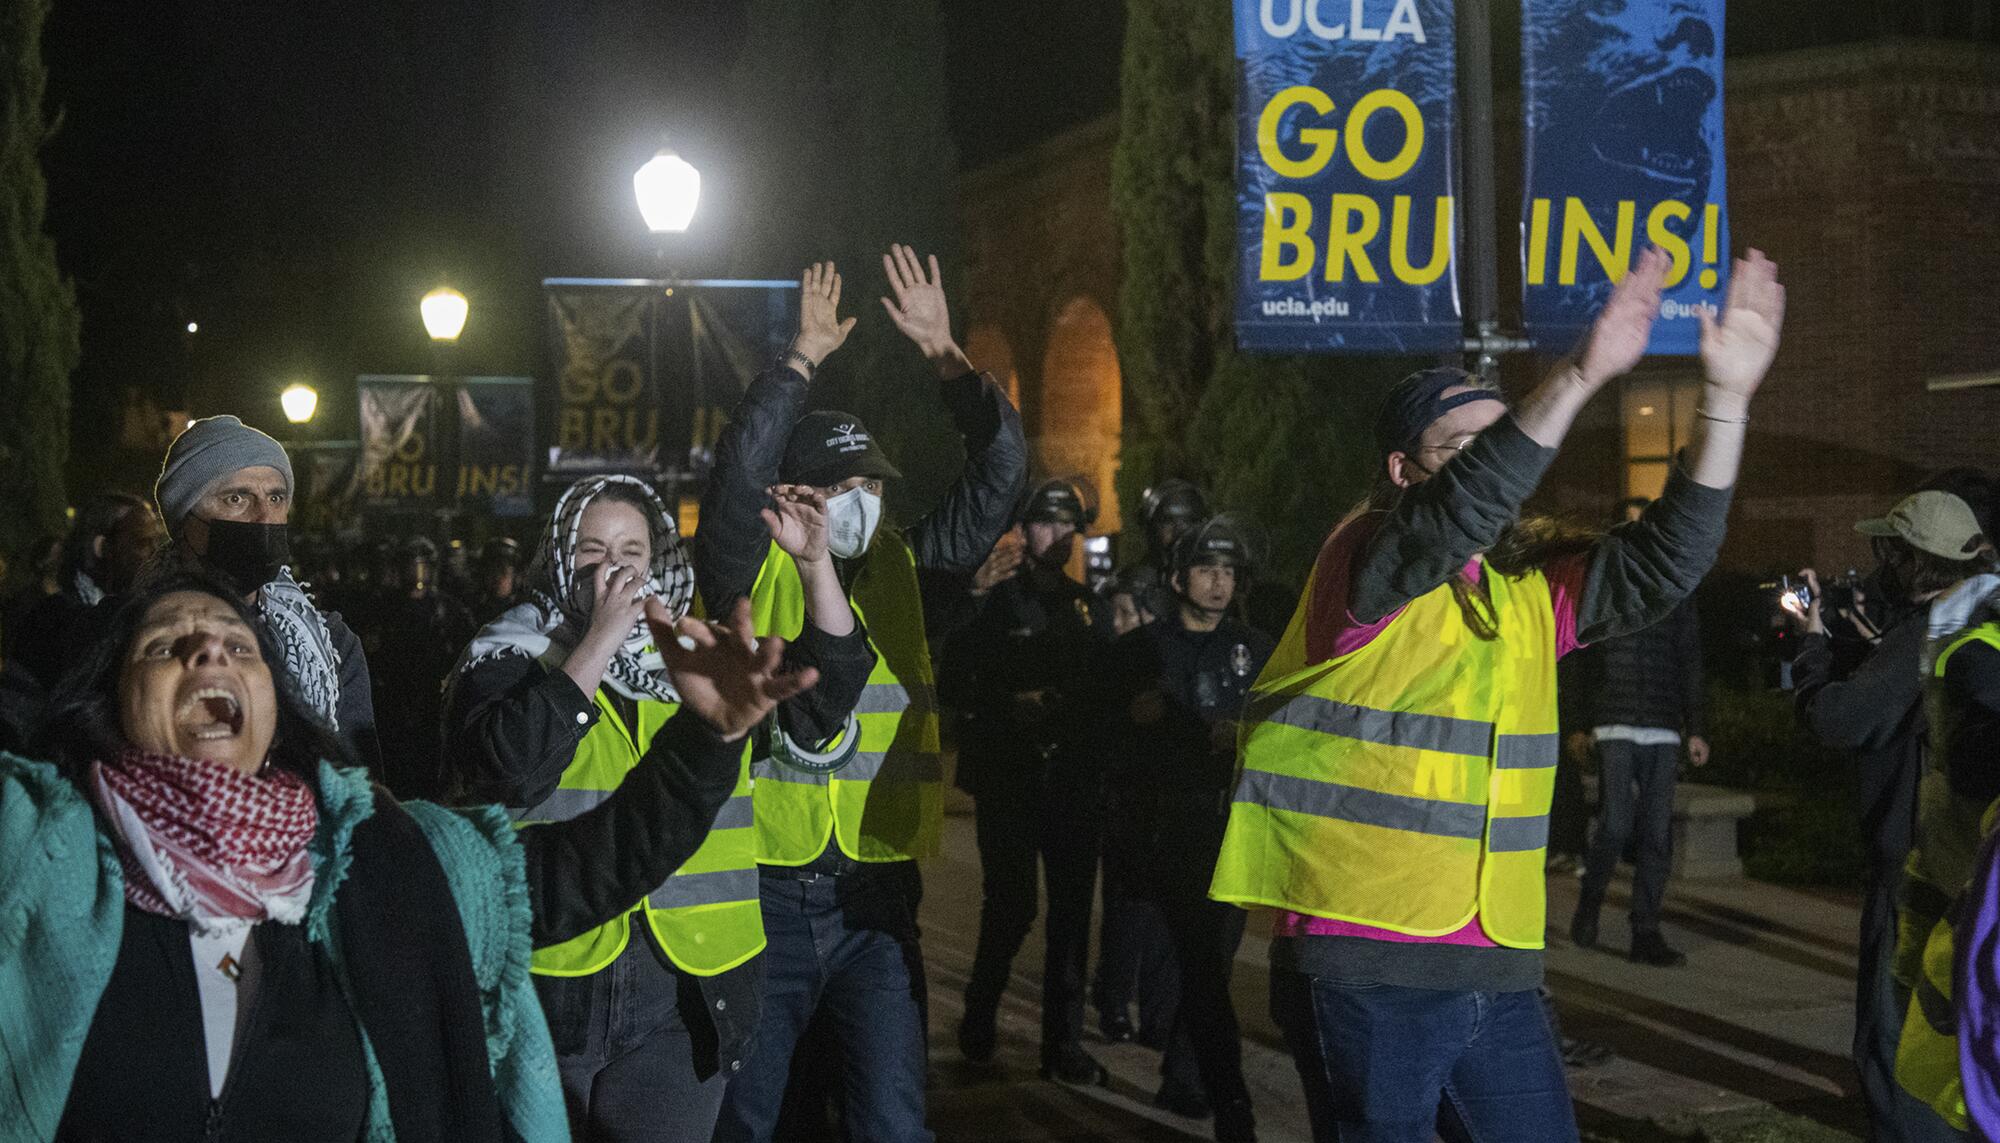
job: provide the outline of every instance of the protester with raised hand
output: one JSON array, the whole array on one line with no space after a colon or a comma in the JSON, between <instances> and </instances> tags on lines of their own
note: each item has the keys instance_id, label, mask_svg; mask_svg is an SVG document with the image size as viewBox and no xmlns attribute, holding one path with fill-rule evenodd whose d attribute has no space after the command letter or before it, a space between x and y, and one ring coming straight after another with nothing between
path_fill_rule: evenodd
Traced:
<instances>
[{"instance_id":1,"label":"protester with raised hand","mask_svg":"<svg viewBox=\"0 0 2000 1143\"><path fill-rule=\"evenodd\" d=\"M666 648L642 618L649 608L677 620L692 606L695 579L673 520L651 488L635 478L611 476L580 479L559 499L528 577L529 598L484 627L460 660L446 705L451 770L474 798L508 804L521 822L569 821L603 804L641 763L687 699ZM581 874L552 896L551 908L597 919L536 950L532 969L555 1042L572 1127L581 1139L707 1140L725 1089L756 1025L764 932L760 917L746 739L713 795L712 820L681 819L654 844L679 846L681 859L635 893L627 880ZM819 686L787 698L775 717L787 735L814 746L840 736L873 662L827 553L824 498L808 494L783 496L756 526L762 543L788 552L800 568L802 623L789 633L785 665L795 672L818 669Z\"/></svg>"},{"instance_id":2,"label":"protester with raised hand","mask_svg":"<svg viewBox=\"0 0 2000 1143\"><path fill-rule=\"evenodd\" d=\"M1785 300L1774 266L1756 250L1737 262L1721 315L1701 320L1702 395L1693 442L1647 513L1601 537L1573 535L1519 515L1586 401L1641 360L1658 310L1668 257L1649 248L1616 287L1576 355L1561 362L1516 409L1481 380L1453 369L1423 370L1392 389L1375 427L1382 460L1376 490L1328 539L1290 626L1250 698L1239 783L1211 894L1219 900L1277 908L1271 1006L1296 1059L1317 1139L1428 1140L1563 1140L1578 1134L1556 1047L1537 1000L1545 922L1544 855L1557 749L1555 660L1572 647L1653 624L1693 590L1716 556L1747 430L1749 405L1777 350Z\"/></svg>"},{"instance_id":3,"label":"protester with raised hand","mask_svg":"<svg viewBox=\"0 0 2000 1143\"><path fill-rule=\"evenodd\" d=\"M56 696L35 761L0 753L0 911L0 960L10 986L0 990L1 1140L174 1138L226 1140L560 1140L568 1137L548 1027L528 977L530 941L560 941L621 911L680 864L708 828L740 768L740 738L815 676L782 672L782 640L753 641L743 606L729 628L649 615L685 704L604 804L571 820L516 829L498 806L461 811L397 801L359 769L279 667L275 640L231 584L175 572L140 587L109 619L105 636ZM571 885L602 885L595 901L579 901Z\"/></svg>"},{"instance_id":4,"label":"protester with raised hand","mask_svg":"<svg viewBox=\"0 0 2000 1143\"><path fill-rule=\"evenodd\" d=\"M831 556L877 657L849 736L834 750L820 750L780 732L754 764L758 853L767 946L763 1010L753 1051L730 1084L716 1140L769 1140L774 1130L799 1039L816 1011L824 1013L844 1061L842 1112L848 1136L880 1143L931 1139L925 1120L926 1047L922 958L914 917L921 888L915 862L936 852L942 827L942 768L929 639L945 635L940 622L1009 522L1025 477L1026 449L1019 418L1000 385L971 366L953 337L938 263L899 245L883 258L891 294L882 301L890 318L926 359L968 456L963 473L928 515L901 530L883 522L883 498L897 470L859 417L829 410L808 413L813 377L855 325L838 314L843 279L829 262L804 272L798 336L782 357L751 382L719 440L695 545L701 595L713 605L750 595L760 633L790 635L801 625L802 572L794 555L767 541L758 516L778 483L813 487L826 497Z\"/></svg>"}]
</instances>

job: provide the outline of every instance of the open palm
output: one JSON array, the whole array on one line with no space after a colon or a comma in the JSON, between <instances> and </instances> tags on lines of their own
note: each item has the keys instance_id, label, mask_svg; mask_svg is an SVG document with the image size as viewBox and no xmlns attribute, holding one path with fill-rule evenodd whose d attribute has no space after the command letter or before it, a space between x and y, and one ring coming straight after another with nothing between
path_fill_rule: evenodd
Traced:
<instances>
[{"instance_id":1,"label":"open palm","mask_svg":"<svg viewBox=\"0 0 2000 1143\"><path fill-rule=\"evenodd\" d=\"M949 314L938 261L934 254L928 257L928 276L914 249L896 244L882 259L893 297L880 299L893 323L928 356L934 356L952 345Z\"/></svg>"},{"instance_id":2,"label":"open palm","mask_svg":"<svg viewBox=\"0 0 2000 1143\"><path fill-rule=\"evenodd\" d=\"M1734 264L1723 311L1718 319L1702 313L1700 354L1707 383L1746 398L1756 391L1772 363L1779 345L1786 301L1784 287L1777 279L1777 266L1755 248Z\"/></svg>"},{"instance_id":3,"label":"open palm","mask_svg":"<svg viewBox=\"0 0 2000 1143\"><path fill-rule=\"evenodd\" d=\"M1671 260L1657 247L1648 247L1615 287L1609 299L1593 323L1575 363L1585 383L1593 390L1633 369L1643 357L1660 304L1663 285Z\"/></svg>"},{"instance_id":4,"label":"open palm","mask_svg":"<svg viewBox=\"0 0 2000 1143\"><path fill-rule=\"evenodd\" d=\"M785 640L776 637L754 638L750 601L739 597L727 622L714 623L685 618L676 623L656 597L647 604L646 619L684 706L693 711L729 742L740 738L762 721L779 703L810 688L818 680L818 672L810 668L791 674L781 670Z\"/></svg>"},{"instance_id":5,"label":"open palm","mask_svg":"<svg viewBox=\"0 0 2000 1143\"><path fill-rule=\"evenodd\" d=\"M814 563L828 555L828 540L826 517L826 497L819 490L807 485L776 485L766 490L774 502L774 507L761 510L760 514L778 547L800 563Z\"/></svg>"}]
</instances>

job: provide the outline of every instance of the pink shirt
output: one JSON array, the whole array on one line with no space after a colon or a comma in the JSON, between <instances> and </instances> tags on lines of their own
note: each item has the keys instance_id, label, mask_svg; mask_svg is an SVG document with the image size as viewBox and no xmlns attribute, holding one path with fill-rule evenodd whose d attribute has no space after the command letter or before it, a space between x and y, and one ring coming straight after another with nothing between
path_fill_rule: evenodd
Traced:
<instances>
[{"instance_id":1,"label":"pink shirt","mask_svg":"<svg viewBox=\"0 0 2000 1143\"><path fill-rule=\"evenodd\" d=\"M1308 661L1318 662L1347 654L1366 646L1403 612L1401 608L1373 624L1360 622L1349 609L1351 569L1357 556L1382 522L1382 514L1368 514L1335 531L1322 548L1316 565L1305 630ZM1441 936L1419 937L1380 928L1280 910L1273 925L1273 936L1339 935L1402 943L1429 943L1498 947L1484 932L1476 915L1461 929ZM1576 634L1577 613L1589 556L1580 554L1555 559L1543 568L1552 592L1556 627L1556 651L1558 658L1580 647ZM1476 582L1484 568L1476 558L1466 565L1465 574Z\"/></svg>"}]
</instances>

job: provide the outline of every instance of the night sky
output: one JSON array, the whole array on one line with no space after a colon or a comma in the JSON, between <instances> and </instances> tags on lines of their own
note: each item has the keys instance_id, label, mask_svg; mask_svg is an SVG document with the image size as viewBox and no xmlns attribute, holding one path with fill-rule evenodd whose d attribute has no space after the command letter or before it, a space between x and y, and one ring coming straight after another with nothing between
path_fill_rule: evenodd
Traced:
<instances>
[{"instance_id":1,"label":"night sky","mask_svg":"<svg viewBox=\"0 0 2000 1143\"><path fill-rule=\"evenodd\" d=\"M198 412L237 410L256 423L277 423L276 392L292 378L319 384L332 425L352 416L346 377L356 372L427 372L437 364L416 316L417 297L445 279L473 298L472 319L452 367L459 372L534 372L542 361L541 276L650 274L656 261L631 197L630 173L666 138L704 172L704 198L695 229L673 253L677 269L714 276L790 273L792 268L739 265L730 255L731 236L756 220L730 217L732 164L760 135L730 108L724 80L747 44L742 0L607 0L569 5L512 0L360 0L334 5L58 0L46 35L50 109L63 119L48 157L51 226L82 303L84 356L76 386L81 441L128 385ZM946 0L948 112L962 167L976 166L1116 108L1123 4L1113 2ZM1995 0L1919 0L1897 5L1761 0L1732 12L1732 49L1754 52L1898 31L1993 36Z\"/></svg>"}]
</instances>

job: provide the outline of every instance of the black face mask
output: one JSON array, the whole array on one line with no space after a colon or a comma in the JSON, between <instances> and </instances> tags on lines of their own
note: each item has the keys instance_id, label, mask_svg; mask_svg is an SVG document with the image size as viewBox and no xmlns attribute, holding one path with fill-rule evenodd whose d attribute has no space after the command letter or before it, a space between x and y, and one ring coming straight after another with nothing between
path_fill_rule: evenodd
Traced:
<instances>
[{"instance_id":1,"label":"black face mask","mask_svg":"<svg viewBox=\"0 0 2000 1143\"><path fill-rule=\"evenodd\" d=\"M291 563L288 528L286 524L268 524L221 520L206 521L208 532L207 549L203 557L206 563L225 577L245 596L252 594L277 577L281 568Z\"/></svg>"}]
</instances>

